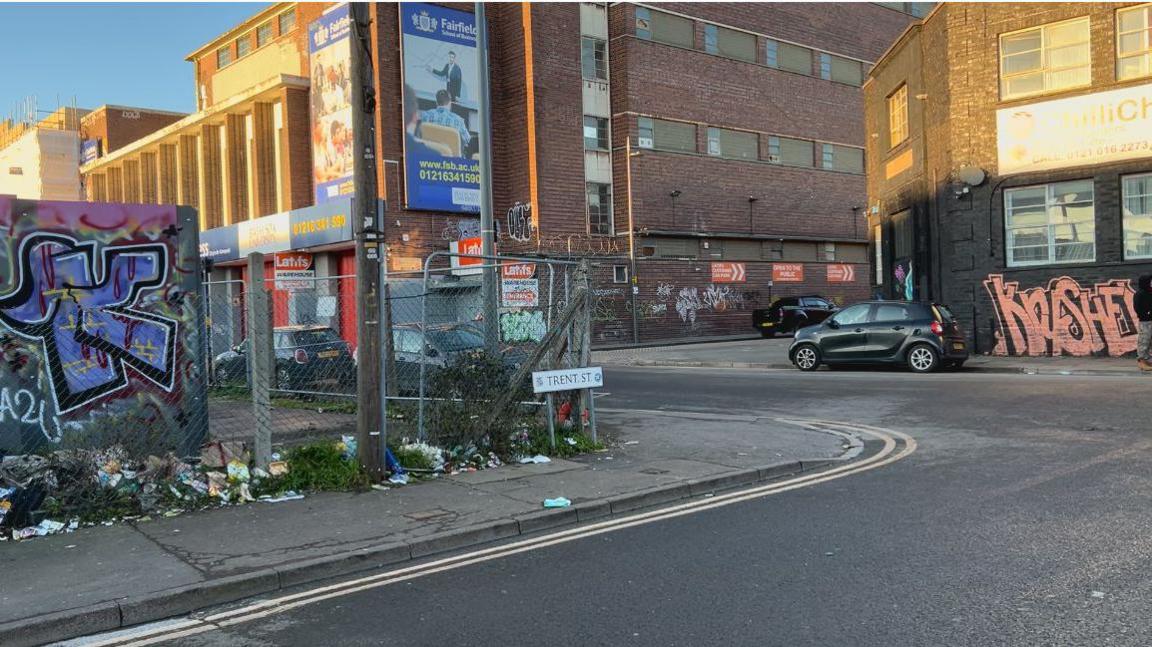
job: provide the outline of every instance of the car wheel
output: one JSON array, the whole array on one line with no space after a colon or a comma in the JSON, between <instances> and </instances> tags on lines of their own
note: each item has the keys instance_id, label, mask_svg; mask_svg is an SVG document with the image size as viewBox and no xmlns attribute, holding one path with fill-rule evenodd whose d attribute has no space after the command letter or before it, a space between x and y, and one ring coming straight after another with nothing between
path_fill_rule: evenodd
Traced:
<instances>
[{"instance_id":1,"label":"car wheel","mask_svg":"<svg viewBox=\"0 0 1152 647\"><path fill-rule=\"evenodd\" d=\"M801 344L793 353L793 362L796 367L803 371L813 371L820 367L820 353L818 348L811 344Z\"/></svg>"},{"instance_id":2,"label":"car wheel","mask_svg":"<svg viewBox=\"0 0 1152 647\"><path fill-rule=\"evenodd\" d=\"M761 330L761 334L762 338L769 339L776 337L776 332L773 328L773 330Z\"/></svg>"},{"instance_id":3,"label":"car wheel","mask_svg":"<svg viewBox=\"0 0 1152 647\"><path fill-rule=\"evenodd\" d=\"M929 344L915 344L908 352L906 360L909 369L916 373L929 373L936 370L940 363L939 357L936 351Z\"/></svg>"}]
</instances>

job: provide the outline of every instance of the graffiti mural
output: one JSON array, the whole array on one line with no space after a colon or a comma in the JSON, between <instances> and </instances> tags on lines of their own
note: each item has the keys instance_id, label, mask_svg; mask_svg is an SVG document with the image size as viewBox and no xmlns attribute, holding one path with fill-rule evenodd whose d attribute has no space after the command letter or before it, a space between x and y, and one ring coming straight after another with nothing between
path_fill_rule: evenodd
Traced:
<instances>
[{"instance_id":1,"label":"graffiti mural","mask_svg":"<svg viewBox=\"0 0 1152 647\"><path fill-rule=\"evenodd\" d=\"M503 341L508 343L531 342L540 342L547 333L547 326L542 312L538 310L531 311L515 311L505 312L500 315L500 321L501 337Z\"/></svg>"},{"instance_id":2,"label":"graffiti mural","mask_svg":"<svg viewBox=\"0 0 1152 647\"><path fill-rule=\"evenodd\" d=\"M1030 355L1119 356L1135 351L1138 328L1137 318L1133 306L1134 289L1128 279L1114 279L1087 287L1067 276L1052 279L1047 286L1021 289L1018 281L1005 281L1003 275L988 275L984 283L995 310L999 329L993 353L1001 355Z\"/></svg>"},{"instance_id":3,"label":"graffiti mural","mask_svg":"<svg viewBox=\"0 0 1152 647\"><path fill-rule=\"evenodd\" d=\"M26 201L0 197L0 226L6 235L0 250L0 342L5 360L0 369L0 450L23 452L45 443L59 443L69 428L81 436L102 418L115 418L118 429L169 440L167 449L188 448L199 443L207 431L199 356L199 276L196 248L195 213L174 207ZM174 422L176 429L156 428L159 420ZM140 429L125 429L125 421L139 421Z\"/></svg>"}]
</instances>

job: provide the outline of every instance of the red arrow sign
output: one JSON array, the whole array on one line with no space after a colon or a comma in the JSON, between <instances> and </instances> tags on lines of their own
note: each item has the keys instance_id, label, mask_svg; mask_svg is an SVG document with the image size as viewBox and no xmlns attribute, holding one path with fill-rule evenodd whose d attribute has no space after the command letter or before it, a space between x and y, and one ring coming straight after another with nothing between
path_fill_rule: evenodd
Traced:
<instances>
[{"instance_id":1,"label":"red arrow sign","mask_svg":"<svg viewBox=\"0 0 1152 647\"><path fill-rule=\"evenodd\" d=\"M842 283L853 282L855 279L855 271L854 266L846 264L830 264L826 266L827 270L827 281L831 283Z\"/></svg>"},{"instance_id":2,"label":"red arrow sign","mask_svg":"<svg viewBox=\"0 0 1152 647\"><path fill-rule=\"evenodd\" d=\"M711 275L713 283L741 283L746 282L747 273L745 264L732 262L715 262L711 264Z\"/></svg>"}]
</instances>

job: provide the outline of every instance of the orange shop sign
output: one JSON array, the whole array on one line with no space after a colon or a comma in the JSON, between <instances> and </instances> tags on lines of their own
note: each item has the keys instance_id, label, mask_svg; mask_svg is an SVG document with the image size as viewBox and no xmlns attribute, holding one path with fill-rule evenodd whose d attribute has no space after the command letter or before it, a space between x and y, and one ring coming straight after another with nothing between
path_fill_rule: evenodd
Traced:
<instances>
[{"instance_id":1,"label":"orange shop sign","mask_svg":"<svg viewBox=\"0 0 1152 647\"><path fill-rule=\"evenodd\" d=\"M311 289L315 283L315 271L313 267L313 256L307 253L295 252L276 252L274 256L274 275L275 289L289 291Z\"/></svg>"},{"instance_id":2,"label":"orange shop sign","mask_svg":"<svg viewBox=\"0 0 1152 647\"><path fill-rule=\"evenodd\" d=\"M746 282L747 278L746 267L744 263L726 262L713 262L711 265L711 279L713 283L741 283Z\"/></svg>"},{"instance_id":3,"label":"orange shop sign","mask_svg":"<svg viewBox=\"0 0 1152 647\"><path fill-rule=\"evenodd\" d=\"M536 273L536 263L505 263L501 266L502 278L507 279L531 279L535 277Z\"/></svg>"},{"instance_id":4,"label":"orange shop sign","mask_svg":"<svg viewBox=\"0 0 1152 647\"><path fill-rule=\"evenodd\" d=\"M478 257L482 252L482 237L475 237L450 242L450 253L464 255L464 256L451 256L452 275L460 275L478 274L484 270L479 266L484 265L484 259Z\"/></svg>"},{"instance_id":5,"label":"orange shop sign","mask_svg":"<svg viewBox=\"0 0 1152 647\"><path fill-rule=\"evenodd\" d=\"M792 282L799 283L804 281L804 265L801 263L775 263L772 267L772 272L773 282L787 283Z\"/></svg>"},{"instance_id":6,"label":"orange shop sign","mask_svg":"<svg viewBox=\"0 0 1152 647\"><path fill-rule=\"evenodd\" d=\"M848 283L855 281L855 270L854 266L846 264L830 264L826 266L827 268L827 281L830 283Z\"/></svg>"}]
</instances>

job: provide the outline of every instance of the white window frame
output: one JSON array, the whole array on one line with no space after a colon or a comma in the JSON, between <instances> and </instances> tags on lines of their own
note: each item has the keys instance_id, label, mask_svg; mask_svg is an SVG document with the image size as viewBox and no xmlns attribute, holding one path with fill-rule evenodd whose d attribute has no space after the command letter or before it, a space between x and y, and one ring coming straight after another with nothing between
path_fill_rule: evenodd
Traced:
<instances>
[{"instance_id":1,"label":"white window frame","mask_svg":"<svg viewBox=\"0 0 1152 647\"><path fill-rule=\"evenodd\" d=\"M1128 248L1129 226L1129 220L1134 219L1148 220L1148 230L1152 231L1152 172L1143 174L1121 176L1122 197L1121 201L1122 221L1122 242L1124 249L1124 260L1152 259L1152 245L1147 253L1129 254ZM1147 213L1136 213L1130 210L1128 206L1129 197L1144 197L1149 204ZM1129 193L1129 180L1148 180L1150 184L1149 193L1145 193L1133 195Z\"/></svg>"},{"instance_id":2,"label":"white window frame","mask_svg":"<svg viewBox=\"0 0 1152 647\"><path fill-rule=\"evenodd\" d=\"M1121 45L1122 37L1129 34L1134 34L1143 32L1147 33L1152 25L1152 4L1146 4L1116 9L1115 21L1116 47L1115 76L1117 80L1127 80L1152 76L1152 33L1148 33L1146 45L1141 50L1125 53L1121 51ZM1124 32L1121 29L1121 14L1140 12L1144 15L1142 28L1134 31ZM1121 75L1121 59L1135 58L1139 56L1142 60L1142 71L1137 74L1125 76Z\"/></svg>"},{"instance_id":3,"label":"white window frame","mask_svg":"<svg viewBox=\"0 0 1152 647\"><path fill-rule=\"evenodd\" d=\"M613 283L618 284L625 284L629 282L628 269L629 269L627 265L613 265Z\"/></svg>"},{"instance_id":4,"label":"white window frame","mask_svg":"<svg viewBox=\"0 0 1152 647\"><path fill-rule=\"evenodd\" d=\"M894 148L909 139L908 118L908 88L905 82L887 98L889 124L889 148Z\"/></svg>"},{"instance_id":5,"label":"white window frame","mask_svg":"<svg viewBox=\"0 0 1152 647\"><path fill-rule=\"evenodd\" d=\"M607 41L601 38L590 36L581 36L581 74L584 80L606 82L609 80L609 66L607 46ZM591 43L592 49L593 65L595 76L589 77L584 74L584 49L586 43ZM603 58L603 65L598 65L596 59L596 53L597 45L602 46Z\"/></svg>"},{"instance_id":6,"label":"white window frame","mask_svg":"<svg viewBox=\"0 0 1152 647\"><path fill-rule=\"evenodd\" d=\"M1005 262L1008 267L1021 267L1093 263L1096 258L1096 240L1095 187L1091 177L1059 182L1016 187L1004 190L1004 207L1003 214ZM1014 227L1010 223L1012 208L1010 204L1013 195L1020 192L1041 188L1045 188L1045 199L1044 208L1046 219L1046 236L1047 258L1042 260L1017 261L1014 257L1016 246L1012 245L1012 234L1013 230L1037 228L1037 225L1019 225ZM1063 195L1057 195L1058 188L1074 182L1088 182L1092 189L1092 218L1086 221L1058 222L1053 220L1055 209L1065 203L1061 199ZM1090 257L1058 260L1056 256L1055 227L1069 225L1089 226L1092 234L1092 253Z\"/></svg>"},{"instance_id":7,"label":"white window frame","mask_svg":"<svg viewBox=\"0 0 1152 647\"><path fill-rule=\"evenodd\" d=\"M1003 33L998 36L999 52L999 72L1000 98L1005 101L1069 90L1089 86L1091 82L1091 28L1089 16L1082 16L1076 18L1036 26L1010 32ZM1086 39L1081 43L1087 45L1088 59L1083 66L1055 68L1051 68L1048 63L1048 30L1055 27L1067 25L1081 21L1085 26ZM1005 71L1004 39L1010 37L1017 36L1034 31L1040 32L1041 41L1039 50L1041 59L1040 67L1023 72L1018 72L1008 76ZM1006 79L1033 74L1041 72L1043 87L1039 90L1008 95ZM1049 76L1056 72L1065 71L1085 66L1088 73L1084 82L1076 85L1049 87ZM1023 53L1018 51L1016 55Z\"/></svg>"}]
</instances>

